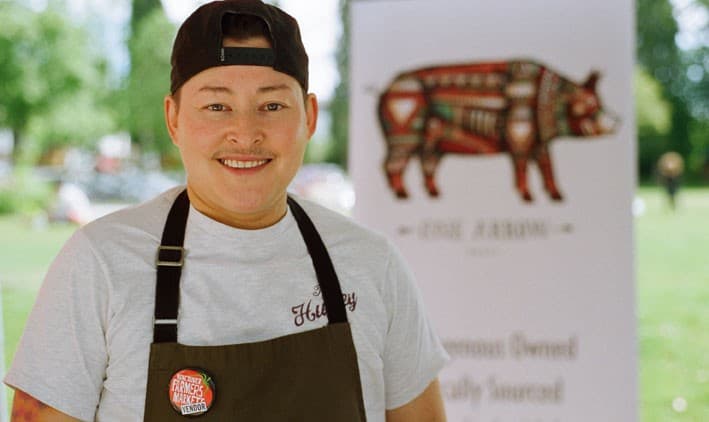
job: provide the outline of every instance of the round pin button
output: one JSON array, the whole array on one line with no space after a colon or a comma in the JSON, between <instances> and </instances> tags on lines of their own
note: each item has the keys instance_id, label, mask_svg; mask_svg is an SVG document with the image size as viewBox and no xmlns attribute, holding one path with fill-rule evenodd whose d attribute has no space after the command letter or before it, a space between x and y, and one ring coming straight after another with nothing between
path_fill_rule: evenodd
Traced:
<instances>
[{"instance_id":1,"label":"round pin button","mask_svg":"<svg viewBox=\"0 0 709 422\"><path fill-rule=\"evenodd\" d=\"M169 397L173 408L180 414L184 416L197 416L205 413L209 410L213 403L215 398L215 385L211 376L204 370L193 368L188 368L177 371L171 378L169 384Z\"/></svg>"}]
</instances>

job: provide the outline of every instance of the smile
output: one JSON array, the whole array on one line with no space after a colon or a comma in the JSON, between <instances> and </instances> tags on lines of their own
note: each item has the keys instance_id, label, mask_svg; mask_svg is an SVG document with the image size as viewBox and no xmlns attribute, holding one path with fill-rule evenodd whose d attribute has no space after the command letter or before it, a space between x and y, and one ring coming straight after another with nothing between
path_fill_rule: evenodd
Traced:
<instances>
[{"instance_id":1,"label":"smile","mask_svg":"<svg viewBox=\"0 0 709 422\"><path fill-rule=\"evenodd\" d=\"M219 160L222 164L226 166L231 168L242 169L249 169L261 166L265 164L271 160L259 160L249 161L227 160Z\"/></svg>"}]
</instances>

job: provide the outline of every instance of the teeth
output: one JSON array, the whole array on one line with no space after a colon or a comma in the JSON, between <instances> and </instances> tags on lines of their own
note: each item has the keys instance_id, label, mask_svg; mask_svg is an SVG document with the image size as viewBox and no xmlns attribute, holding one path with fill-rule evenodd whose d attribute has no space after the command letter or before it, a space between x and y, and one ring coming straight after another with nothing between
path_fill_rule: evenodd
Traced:
<instances>
[{"instance_id":1,"label":"teeth","mask_svg":"<svg viewBox=\"0 0 709 422\"><path fill-rule=\"evenodd\" d=\"M257 167L267 163L268 160L247 161L227 160L220 160L223 164L231 168L246 169Z\"/></svg>"}]
</instances>

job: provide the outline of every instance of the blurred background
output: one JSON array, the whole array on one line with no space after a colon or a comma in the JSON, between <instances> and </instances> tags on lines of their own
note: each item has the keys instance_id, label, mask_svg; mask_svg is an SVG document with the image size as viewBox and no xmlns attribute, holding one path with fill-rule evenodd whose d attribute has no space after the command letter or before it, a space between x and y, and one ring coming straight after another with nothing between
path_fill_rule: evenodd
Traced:
<instances>
[{"instance_id":1,"label":"blurred background","mask_svg":"<svg viewBox=\"0 0 709 422\"><path fill-rule=\"evenodd\" d=\"M178 154L164 129L162 101L169 88L169 55L178 24L201 2L181 0L0 0L0 285L2 317L0 375L10 361L47 266L67 238L80 225L120 207L146 200L185 180ZM709 261L705 255L709 234L709 0L636 0L636 42L635 95L638 141L637 173L639 185L635 202L638 336L639 345L640 411L643 421L709 421L709 278ZM283 0L274 2L298 18L311 59L311 84L320 101L321 113L318 129L307 150L306 163L290 190L348 214L356 198L347 174L348 100L348 0Z\"/></svg>"}]
</instances>

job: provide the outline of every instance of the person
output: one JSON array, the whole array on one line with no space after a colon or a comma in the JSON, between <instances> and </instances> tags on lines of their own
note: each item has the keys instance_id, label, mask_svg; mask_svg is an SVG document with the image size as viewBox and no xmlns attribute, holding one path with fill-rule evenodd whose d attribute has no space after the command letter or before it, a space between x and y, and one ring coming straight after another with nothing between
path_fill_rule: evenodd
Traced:
<instances>
[{"instance_id":1,"label":"person","mask_svg":"<svg viewBox=\"0 0 709 422\"><path fill-rule=\"evenodd\" d=\"M660 183L662 184L666 191L671 209L674 211L676 207L676 196L680 186L680 180L684 170L684 161L682 157L678 152L670 151L661 155L657 165Z\"/></svg>"},{"instance_id":2,"label":"person","mask_svg":"<svg viewBox=\"0 0 709 422\"><path fill-rule=\"evenodd\" d=\"M49 221L54 222L69 222L80 225L83 225L91 221L93 212L92 213L91 203L85 192L75 183L60 180L56 180L53 185L56 190L56 194L47 211Z\"/></svg>"},{"instance_id":3,"label":"person","mask_svg":"<svg viewBox=\"0 0 709 422\"><path fill-rule=\"evenodd\" d=\"M174 188L145 203L110 214L83 226L71 237L52 264L41 287L5 383L16 390L13 420L179 421L198 414L204 421L443 421L445 417L437 376L448 358L426 315L414 279L398 251L383 237L334 212L303 199L290 197L285 190L301 165L306 145L315 129L318 111L316 97L308 92L308 62L296 21L280 9L257 0L223 0L202 5L180 27L172 51L171 91L164 102L167 129L182 158L187 176L186 187Z\"/></svg>"}]
</instances>

